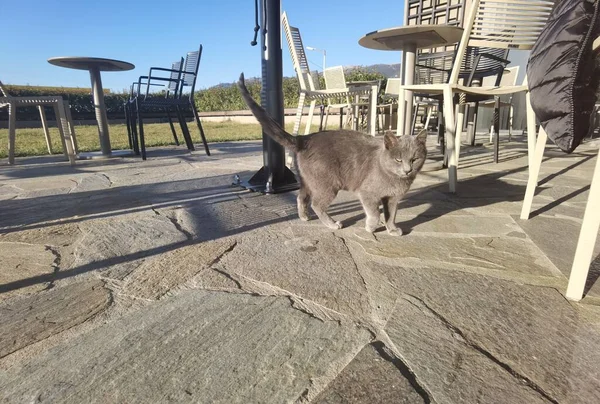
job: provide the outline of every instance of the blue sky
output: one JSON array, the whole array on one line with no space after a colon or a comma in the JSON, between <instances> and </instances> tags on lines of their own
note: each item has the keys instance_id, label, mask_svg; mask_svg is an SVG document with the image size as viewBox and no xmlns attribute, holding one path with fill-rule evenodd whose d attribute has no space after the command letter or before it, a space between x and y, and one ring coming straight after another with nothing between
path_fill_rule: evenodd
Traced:
<instances>
[{"instance_id":1,"label":"blue sky","mask_svg":"<svg viewBox=\"0 0 600 404\"><path fill-rule=\"evenodd\" d=\"M204 88L223 82L234 82L242 71L249 77L260 75L260 49L250 46L254 24L254 0L180 0L176 2L148 0L25 0L21 1L0 1L3 33L13 33L0 42L0 80L8 84L90 87L88 72L57 67L47 63L47 58L59 56L88 56L118 59L133 63L137 67L131 72L102 72L103 86L117 92L126 88L139 76L147 74L149 66L168 66L188 51L197 49L200 42L204 47L198 86ZM282 0L282 10L287 11L290 23L300 28L305 46L327 49L327 66L342 65L367 65L377 63L400 63L400 53L369 50L358 45L358 41L366 32L403 25L403 1L375 0L366 1L350 0L301 0ZM291 77L294 73L286 43L282 41L284 74ZM308 53L313 68L320 70L323 54L313 51Z\"/></svg>"}]
</instances>

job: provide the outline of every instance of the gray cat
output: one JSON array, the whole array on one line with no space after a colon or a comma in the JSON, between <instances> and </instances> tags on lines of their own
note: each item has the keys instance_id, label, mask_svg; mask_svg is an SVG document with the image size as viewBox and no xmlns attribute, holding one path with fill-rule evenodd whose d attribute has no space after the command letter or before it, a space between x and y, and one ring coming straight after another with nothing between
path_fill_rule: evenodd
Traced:
<instances>
[{"instance_id":1,"label":"gray cat","mask_svg":"<svg viewBox=\"0 0 600 404\"><path fill-rule=\"evenodd\" d=\"M396 227L395 219L398 202L409 189L417 174L421 170L426 158L426 141L427 133L424 129L416 136L405 135L397 138L390 132L385 133L383 140L354 131L346 130L328 130L304 136L294 136L288 133L275 122L262 107L255 102L247 90L242 72L238 84L243 98L267 135L297 155L297 166L300 174L301 186L297 200L298 213L301 220L308 220L308 202L323 223L331 229L339 229L343 226L339 221L335 221L327 214L327 209L340 190L350 191L358 194L367 216L365 229L372 234L379 224L380 215L379 206L382 203L387 232L392 235L402 235L402 230Z\"/></svg>"}]
</instances>

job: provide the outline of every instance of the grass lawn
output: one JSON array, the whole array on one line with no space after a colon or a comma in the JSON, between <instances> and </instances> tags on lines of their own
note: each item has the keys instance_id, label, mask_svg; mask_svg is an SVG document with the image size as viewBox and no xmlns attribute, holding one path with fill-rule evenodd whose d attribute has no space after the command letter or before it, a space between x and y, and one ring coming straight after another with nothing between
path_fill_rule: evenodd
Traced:
<instances>
[{"instance_id":1,"label":"grass lawn","mask_svg":"<svg viewBox=\"0 0 600 404\"><path fill-rule=\"evenodd\" d=\"M243 124L231 121L223 122L203 122L203 127L208 142L238 141L247 140L261 140L261 130L259 124ZM39 128L31 129L24 128L16 130L16 145L15 152L16 156L28 156L43 155L48 154L43 130ZM158 146L175 145L168 122L159 124L144 124L144 132L147 147ZM75 126L76 137L80 152L95 151L100 150L97 126ZM110 135L112 149L129 149L126 125L110 125ZM6 158L8 153L8 129L0 129L0 158ZM54 154L63 153L57 128L51 128L50 133L52 141L52 149ZM200 143L199 131L195 123L187 123L194 143ZM179 127L176 127L181 146L185 144ZM285 129L291 132L294 124L288 124ZM318 121L313 119L313 128L318 129L315 125ZM302 126L300 133L305 129Z\"/></svg>"}]
</instances>

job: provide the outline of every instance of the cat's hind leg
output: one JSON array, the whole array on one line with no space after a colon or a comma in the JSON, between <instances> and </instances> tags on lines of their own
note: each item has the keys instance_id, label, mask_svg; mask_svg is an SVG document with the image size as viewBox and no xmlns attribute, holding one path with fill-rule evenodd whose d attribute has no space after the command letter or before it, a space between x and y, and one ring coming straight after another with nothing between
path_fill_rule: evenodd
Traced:
<instances>
[{"instance_id":1,"label":"cat's hind leg","mask_svg":"<svg viewBox=\"0 0 600 404\"><path fill-rule=\"evenodd\" d=\"M331 229L341 229L343 226L341 222L335 221L331 218L327 212L327 209L336 196L337 192L330 190L325 191L321 190L312 190L311 199L312 199L311 204L312 208L324 225Z\"/></svg>"},{"instance_id":2,"label":"cat's hind leg","mask_svg":"<svg viewBox=\"0 0 600 404\"><path fill-rule=\"evenodd\" d=\"M298 213L300 220L305 221L309 220L308 208L308 204L310 201L310 193L309 189L302 184L297 198L297 205Z\"/></svg>"},{"instance_id":3,"label":"cat's hind leg","mask_svg":"<svg viewBox=\"0 0 600 404\"><path fill-rule=\"evenodd\" d=\"M397 210L397 206L399 199L394 197L384 197L381 201L382 203L386 227L388 234L396 236L400 236L403 234L401 229L396 226L395 221L396 214Z\"/></svg>"}]
</instances>

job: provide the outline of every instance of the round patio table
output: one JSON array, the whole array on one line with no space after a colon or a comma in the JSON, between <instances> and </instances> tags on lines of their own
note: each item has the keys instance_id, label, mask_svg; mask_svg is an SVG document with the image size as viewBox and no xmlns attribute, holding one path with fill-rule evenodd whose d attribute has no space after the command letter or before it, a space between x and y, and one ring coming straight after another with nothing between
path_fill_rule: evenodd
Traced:
<instances>
[{"instance_id":1,"label":"round patio table","mask_svg":"<svg viewBox=\"0 0 600 404\"><path fill-rule=\"evenodd\" d=\"M97 119L98 129L101 151L100 155L92 153L88 156L82 155L83 158L102 157L110 157L114 154L111 149L107 115L104 99L104 95L100 71L124 71L131 70L135 68L133 64L123 61L103 58L89 57L54 57L47 60L49 63L61 67L82 70L89 70L90 76L96 117ZM117 153L121 155L125 153Z\"/></svg>"},{"instance_id":2,"label":"round patio table","mask_svg":"<svg viewBox=\"0 0 600 404\"><path fill-rule=\"evenodd\" d=\"M417 49L424 48L430 48L447 45L458 42L461 38L463 32L463 28L447 25L416 25L412 26L406 26L384 29L368 33L358 41L360 45L370 49L390 51L403 51L402 70L402 85L410 85L414 84L414 77L416 54ZM412 117L412 102L407 102L405 118ZM404 126L405 133L410 133L411 127L411 119L405 119ZM412 100L412 91L406 91L406 100ZM398 129L403 125L399 122Z\"/></svg>"}]
</instances>

